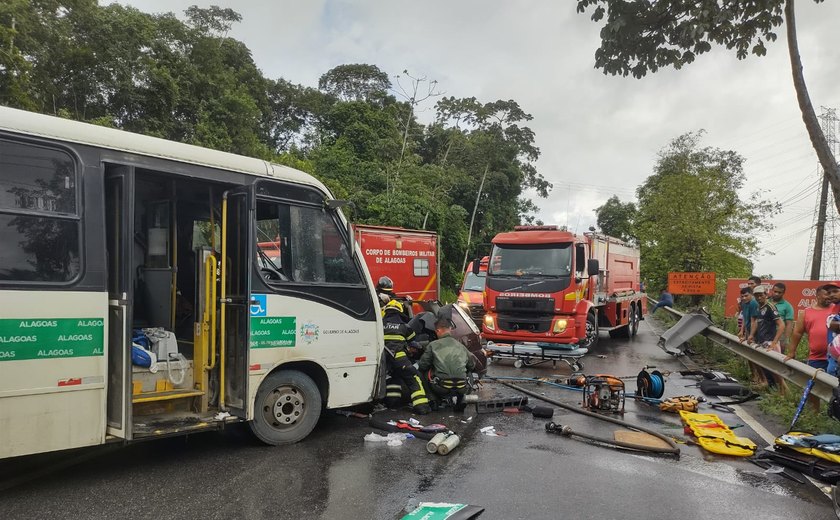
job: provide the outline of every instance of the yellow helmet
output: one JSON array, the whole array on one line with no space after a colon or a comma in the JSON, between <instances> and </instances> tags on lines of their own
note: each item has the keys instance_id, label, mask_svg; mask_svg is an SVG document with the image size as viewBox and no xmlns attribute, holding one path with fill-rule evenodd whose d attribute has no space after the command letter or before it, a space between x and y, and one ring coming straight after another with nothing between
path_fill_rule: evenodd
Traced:
<instances>
[{"instance_id":1,"label":"yellow helmet","mask_svg":"<svg viewBox=\"0 0 840 520\"><path fill-rule=\"evenodd\" d=\"M386 312L393 310L402 313L404 312L404 308L401 302L396 300L392 299L385 305L383 311Z\"/></svg>"}]
</instances>

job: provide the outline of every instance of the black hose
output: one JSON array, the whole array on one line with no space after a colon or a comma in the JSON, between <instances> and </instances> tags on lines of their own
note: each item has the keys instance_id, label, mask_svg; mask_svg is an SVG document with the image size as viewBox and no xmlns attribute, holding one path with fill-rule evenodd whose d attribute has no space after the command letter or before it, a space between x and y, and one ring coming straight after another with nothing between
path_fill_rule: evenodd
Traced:
<instances>
[{"instance_id":1,"label":"black hose","mask_svg":"<svg viewBox=\"0 0 840 520\"><path fill-rule=\"evenodd\" d=\"M606 444L611 445L648 452L669 454L679 457L680 450L673 439L657 431L641 426L636 425L617 419L591 412L587 410L558 401L527 389L504 381L498 380L490 376L485 376L486 379L494 380L517 391L573 412L577 413L608 422L630 429L650 434L666 442L671 448L659 448L618 441L611 439L600 438L586 434L574 432L574 435Z\"/></svg>"},{"instance_id":2,"label":"black hose","mask_svg":"<svg viewBox=\"0 0 840 520\"><path fill-rule=\"evenodd\" d=\"M642 445L596 436L590 434L578 432L567 426L557 425L554 423L547 423L546 428L547 432L556 433L566 436L574 436L609 445L635 450L642 450L655 453L668 454L674 454L673 449L669 447L657 447ZM680 454L676 453L677 457Z\"/></svg>"}]
</instances>

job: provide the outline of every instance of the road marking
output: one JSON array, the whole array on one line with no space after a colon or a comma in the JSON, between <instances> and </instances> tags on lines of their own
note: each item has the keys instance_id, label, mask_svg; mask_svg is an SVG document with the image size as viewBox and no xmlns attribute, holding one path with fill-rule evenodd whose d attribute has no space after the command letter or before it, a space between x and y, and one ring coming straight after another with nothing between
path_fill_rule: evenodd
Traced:
<instances>
[{"instance_id":1,"label":"road marking","mask_svg":"<svg viewBox=\"0 0 840 520\"><path fill-rule=\"evenodd\" d=\"M763 439L770 445L773 445L776 436L772 435L768 430L746 411L743 407L736 405L731 405L737 416Z\"/></svg>"}]
</instances>

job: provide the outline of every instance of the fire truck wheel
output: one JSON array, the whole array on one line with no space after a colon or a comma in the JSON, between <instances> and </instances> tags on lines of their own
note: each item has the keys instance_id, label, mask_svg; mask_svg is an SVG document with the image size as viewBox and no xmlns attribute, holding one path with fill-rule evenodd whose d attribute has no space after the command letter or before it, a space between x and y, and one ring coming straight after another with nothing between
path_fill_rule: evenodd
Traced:
<instances>
[{"instance_id":1,"label":"fire truck wheel","mask_svg":"<svg viewBox=\"0 0 840 520\"><path fill-rule=\"evenodd\" d=\"M313 430L319 419L322 407L322 399L318 387L310 377L301 372L293 370L281 370L269 375L260 386L254 404L254 418L249 424L252 431L259 440L270 445L279 445L295 443L303 439Z\"/></svg>"},{"instance_id":2,"label":"fire truck wheel","mask_svg":"<svg viewBox=\"0 0 840 520\"><path fill-rule=\"evenodd\" d=\"M598 327L595 315L590 313L587 317L585 328L585 337L580 341L579 346L581 348L586 348L591 349L597 344L598 338Z\"/></svg>"},{"instance_id":3,"label":"fire truck wheel","mask_svg":"<svg viewBox=\"0 0 840 520\"><path fill-rule=\"evenodd\" d=\"M638 303L637 305L631 305L631 312L629 328L630 328L629 332L631 337L635 337L637 334L641 318L641 307Z\"/></svg>"}]
</instances>

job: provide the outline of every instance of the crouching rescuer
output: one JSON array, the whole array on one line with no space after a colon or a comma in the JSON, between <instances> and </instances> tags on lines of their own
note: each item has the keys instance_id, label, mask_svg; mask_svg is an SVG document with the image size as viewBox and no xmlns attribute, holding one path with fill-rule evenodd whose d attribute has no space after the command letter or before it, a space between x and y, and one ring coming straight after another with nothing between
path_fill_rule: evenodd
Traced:
<instances>
[{"instance_id":1,"label":"crouching rescuer","mask_svg":"<svg viewBox=\"0 0 840 520\"><path fill-rule=\"evenodd\" d=\"M424 415L430 412L429 402L419 372L414 367L407 353L408 342L414 338L415 334L405 322L403 305L398 300L391 300L383 307L383 321L385 352L388 374L386 382L386 390L385 405L390 408L394 408L400 405L403 399L402 392L404 386L407 390L414 413Z\"/></svg>"},{"instance_id":2,"label":"crouching rescuer","mask_svg":"<svg viewBox=\"0 0 840 520\"><path fill-rule=\"evenodd\" d=\"M471 390L466 375L475 368L475 362L473 357L465 346L451 336L451 322L446 318L439 318L435 324L438 339L429 343L418 363L418 369L427 376L428 385L431 391L438 400L454 398L454 411L463 411L465 407L464 398Z\"/></svg>"}]
</instances>

